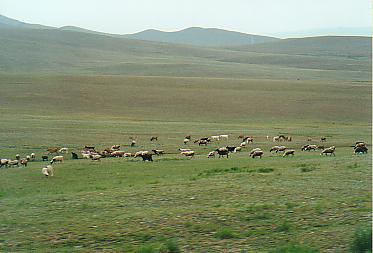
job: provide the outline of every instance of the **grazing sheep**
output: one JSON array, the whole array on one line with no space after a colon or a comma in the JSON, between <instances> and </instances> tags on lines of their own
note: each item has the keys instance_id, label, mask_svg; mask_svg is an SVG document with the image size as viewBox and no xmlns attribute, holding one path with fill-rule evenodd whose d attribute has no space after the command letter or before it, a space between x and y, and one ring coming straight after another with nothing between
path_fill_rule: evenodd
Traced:
<instances>
[{"instance_id":1,"label":"grazing sheep","mask_svg":"<svg viewBox=\"0 0 373 253\"><path fill-rule=\"evenodd\" d=\"M286 138L285 136L285 140L289 142L293 141L292 140L292 137L291 136L287 136Z\"/></svg>"},{"instance_id":2,"label":"grazing sheep","mask_svg":"<svg viewBox=\"0 0 373 253\"><path fill-rule=\"evenodd\" d=\"M310 151L311 150L316 151L317 147L317 145L308 145L301 151Z\"/></svg>"},{"instance_id":3,"label":"grazing sheep","mask_svg":"<svg viewBox=\"0 0 373 253\"><path fill-rule=\"evenodd\" d=\"M230 152L235 152L233 151L237 148L234 146L226 146L225 148Z\"/></svg>"},{"instance_id":4,"label":"grazing sheep","mask_svg":"<svg viewBox=\"0 0 373 253\"><path fill-rule=\"evenodd\" d=\"M31 156L29 155L27 155L26 158L26 160L30 161L31 160Z\"/></svg>"},{"instance_id":5,"label":"grazing sheep","mask_svg":"<svg viewBox=\"0 0 373 253\"><path fill-rule=\"evenodd\" d=\"M4 166L7 167L9 166L9 161L11 160L7 159L1 159L0 162L0 168Z\"/></svg>"},{"instance_id":6,"label":"grazing sheep","mask_svg":"<svg viewBox=\"0 0 373 253\"><path fill-rule=\"evenodd\" d=\"M307 137L307 141L310 142L312 141L312 138L311 137Z\"/></svg>"},{"instance_id":7,"label":"grazing sheep","mask_svg":"<svg viewBox=\"0 0 373 253\"><path fill-rule=\"evenodd\" d=\"M365 142L357 142L356 141L355 148L360 147L366 147L366 146Z\"/></svg>"},{"instance_id":8,"label":"grazing sheep","mask_svg":"<svg viewBox=\"0 0 373 253\"><path fill-rule=\"evenodd\" d=\"M191 140L191 135L187 135L186 137L185 135L185 139L187 139Z\"/></svg>"},{"instance_id":9,"label":"grazing sheep","mask_svg":"<svg viewBox=\"0 0 373 253\"><path fill-rule=\"evenodd\" d=\"M133 157L136 155L133 153L124 153L124 156L122 157Z\"/></svg>"},{"instance_id":10,"label":"grazing sheep","mask_svg":"<svg viewBox=\"0 0 373 253\"><path fill-rule=\"evenodd\" d=\"M43 155L42 157L42 161L48 161L49 159L50 158L46 155Z\"/></svg>"},{"instance_id":11,"label":"grazing sheep","mask_svg":"<svg viewBox=\"0 0 373 253\"><path fill-rule=\"evenodd\" d=\"M259 151L263 151L259 148L255 148L251 150L249 154L251 156L254 152Z\"/></svg>"},{"instance_id":12,"label":"grazing sheep","mask_svg":"<svg viewBox=\"0 0 373 253\"><path fill-rule=\"evenodd\" d=\"M251 155L252 158L258 157L262 158L262 157L264 153L264 152L260 150L261 151L254 151Z\"/></svg>"},{"instance_id":13,"label":"grazing sheep","mask_svg":"<svg viewBox=\"0 0 373 253\"><path fill-rule=\"evenodd\" d=\"M67 154L69 150L68 148L64 147L62 149L61 147L58 151L58 153L63 153Z\"/></svg>"},{"instance_id":14,"label":"grazing sheep","mask_svg":"<svg viewBox=\"0 0 373 253\"><path fill-rule=\"evenodd\" d=\"M57 154L59 149L58 147L51 147L47 148L48 155L53 154L53 153Z\"/></svg>"},{"instance_id":15,"label":"grazing sheep","mask_svg":"<svg viewBox=\"0 0 373 253\"><path fill-rule=\"evenodd\" d=\"M219 141L220 140L220 136L211 136L211 140L215 141Z\"/></svg>"},{"instance_id":16,"label":"grazing sheep","mask_svg":"<svg viewBox=\"0 0 373 253\"><path fill-rule=\"evenodd\" d=\"M158 141L158 136L152 136L150 139L150 141Z\"/></svg>"},{"instance_id":17,"label":"grazing sheep","mask_svg":"<svg viewBox=\"0 0 373 253\"><path fill-rule=\"evenodd\" d=\"M115 151L120 149L120 145L114 145L111 147L112 148L110 149Z\"/></svg>"},{"instance_id":18,"label":"grazing sheep","mask_svg":"<svg viewBox=\"0 0 373 253\"><path fill-rule=\"evenodd\" d=\"M244 135L240 135L239 134L238 139L243 139L244 137Z\"/></svg>"},{"instance_id":19,"label":"grazing sheep","mask_svg":"<svg viewBox=\"0 0 373 253\"><path fill-rule=\"evenodd\" d=\"M195 152L190 150L188 151L183 151L179 154L186 156L187 157L194 157L195 153Z\"/></svg>"},{"instance_id":20,"label":"grazing sheep","mask_svg":"<svg viewBox=\"0 0 373 253\"><path fill-rule=\"evenodd\" d=\"M325 149L325 146L323 145L319 145L318 144L317 149L321 150Z\"/></svg>"},{"instance_id":21,"label":"grazing sheep","mask_svg":"<svg viewBox=\"0 0 373 253\"><path fill-rule=\"evenodd\" d=\"M246 147L247 143L245 142L241 142L240 145L240 147Z\"/></svg>"},{"instance_id":22,"label":"grazing sheep","mask_svg":"<svg viewBox=\"0 0 373 253\"><path fill-rule=\"evenodd\" d=\"M270 140L268 139L270 138L267 134L266 139L266 140Z\"/></svg>"},{"instance_id":23,"label":"grazing sheep","mask_svg":"<svg viewBox=\"0 0 373 253\"><path fill-rule=\"evenodd\" d=\"M184 152L193 151L191 149L187 149L180 148L178 149L180 152Z\"/></svg>"},{"instance_id":24,"label":"grazing sheep","mask_svg":"<svg viewBox=\"0 0 373 253\"><path fill-rule=\"evenodd\" d=\"M56 162L62 163L64 159L64 157L62 156L55 156L55 158L54 156L50 162L52 164Z\"/></svg>"},{"instance_id":25,"label":"grazing sheep","mask_svg":"<svg viewBox=\"0 0 373 253\"><path fill-rule=\"evenodd\" d=\"M229 136L225 134L223 135L219 135L219 139L223 139L228 140Z\"/></svg>"},{"instance_id":26,"label":"grazing sheep","mask_svg":"<svg viewBox=\"0 0 373 253\"><path fill-rule=\"evenodd\" d=\"M186 144L191 140L186 138L185 138L183 141L184 144Z\"/></svg>"},{"instance_id":27,"label":"grazing sheep","mask_svg":"<svg viewBox=\"0 0 373 253\"><path fill-rule=\"evenodd\" d=\"M137 152L136 152L134 156L135 158L145 154L149 154L149 151L139 151Z\"/></svg>"},{"instance_id":28,"label":"grazing sheep","mask_svg":"<svg viewBox=\"0 0 373 253\"><path fill-rule=\"evenodd\" d=\"M246 142L248 144L249 143L253 143L253 139L254 141L253 137L249 136L248 137L244 137L242 141L242 142Z\"/></svg>"},{"instance_id":29,"label":"grazing sheep","mask_svg":"<svg viewBox=\"0 0 373 253\"><path fill-rule=\"evenodd\" d=\"M42 168L42 174L46 176L46 177L51 176L55 175L54 174L54 169L52 165L48 165Z\"/></svg>"},{"instance_id":30,"label":"grazing sheep","mask_svg":"<svg viewBox=\"0 0 373 253\"><path fill-rule=\"evenodd\" d=\"M16 154L15 158L17 159L15 160L20 160L20 155L18 154Z\"/></svg>"},{"instance_id":31,"label":"grazing sheep","mask_svg":"<svg viewBox=\"0 0 373 253\"><path fill-rule=\"evenodd\" d=\"M241 145L240 147L236 147L233 152L234 153L240 152L242 149Z\"/></svg>"},{"instance_id":32,"label":"grazing sheep","mask_svg":"<svg viewBox=\"0 0 373 253\"><path fill-rule=\"evenodd\" d=\"M72 159L79 159L77 154L73 152L72 153L71 151Z\"/></svg>"},{"instance_id":33,"label":"grazing sheep","mask_svg":"<svg viewBox=\"0 0 373 253\"><path fill-rule=\"evenodd\" d=\"M279 142L280 141L280 137L279 136L275 136L274 138L273 136L273 142Z\"/></svg>"},{"instance_id":34,"label":"grazing sheep","mask_svg":"<svg viewBox=\"0 0 373 253\"><path fill-rule=\"evenodd\" d=\"M198 145L200 146L203 145L207 146L208 142L207 140L202 140L202 139L198 141Z\"/></svg>"},{"instance_id":35,"label":"grazing sheep","mask_svg":"<svg viewBox=\"0 0 373 253\"><path fill-rule=\"evenodd\" d=\"M82 153L82 158L87 159L89 159L91 154L89 153Z\"/></svg>"},{"instance_id":36,"label":"grazing sheep","mask_svg":"<svg viewBox=\"0 0 373 253\"><path fill-rule=\"evenodd\" d=\"M354 149L354 153L357 154L361 154L368 153L368 148L365 146L361 147L355 147Z\"/></svg>"},{"instance_id":37,"label":"grazing sheep","mask_svg":"<svg viewBox=\"0 0 373 253\"><path fill-rule=\"evenodd\" d=\"M35 153L31 153L30 157L31 155L31 159L33 162L36 158L36 157Z\"/></svg>"},{"instance_id":38,"label":"grazing sheep","mask_svg":"<svg viewBox=\"0 0 373 253\"><path fill-rule=\"evenodd\" d=\"M200 138L200 140L205 140L203 141L211 142L211 139L208 137L202 137L204 138Z\"/></svg>"},{"instance_id":39,"label":"grazing sheep","mask_svg":"<svg viewBox=\"0 0 373 253\"><path fill-rule=\"evenodd\" d=\"M24 158L20 160L21 167L22 166L28 167L27 166L29 160Z\"/></svg>"},{"instance_id":40,"label":"grazing sheep","mask_svg":"<svg viewBox=\"0 0 373 253\"><path fill-rule=\"evenodd\" d=\"M19 160L10 160L9 163L9 165L15 167L13 166L17 166L18 168L19 164Z\"/></svg>"},{"instance_id":41,"label":"grazing sheep","mask_svg":"<svg viewBox=\"0 0 373 253\"><path fill-rule=\"evenodd\" d=\"M136 141L134 140L132 140L130 146L133 147L136 145Z\"/></svg>"},{"instance_id":42,"label":"grazing sheep","mask_svg":"<svg viewBox=\"0 0 373 253\"><path fill-rule=\"evenodd\" d=\"M152 150L155 155L163 155L164 154L164 150L163 150L156 149Z\"/></svg>"},{"instance_id":43,"label":"grazing sheep","mask_svg":"<svg viewBox=\"0 0 373 253\"><path fill-rule=\"evenodd\" d=\"M284 146L274 146L270 149L270 153L273 151L277 152L276 153L280 152L284 152L287 148Z\"/></svg>"},{"instance_id":44,"label":"grazing sheep","mask_svg":"<svg viewBox=\"0 0 373 253\"><path fill-rule=\"evenodd\" d=\"M295 150L291 149L293 150L286 150L283 155L283 157L287 156L292 155L294 156Z\"/></svg>"},{"instance_id":45,"label":"grazing sheep","mask_svg":"<svg viewBox=\"0 0 373 253\"><path fill-rule=\"evenodd\" d=\"M211 151L211 153L210 151L207 157L208 158L216 157L215 156L215 151Z\"/></svg>"},{"instance_id":46,"label":"grazing sheep","mask_svg":"<svg viewBox=\"0 0 373 253\"><path fill-rule=\"evenodd\" d=\"M109 155L112 157L123 157L125 152L126 151L120 151L118 150L113 152Z\"/></svg>"},{"instance_id":47,"label":"grazing sheep","mask_svg":"<svg viewBox=\"0 0 373 253\"><path fill-rule=\"evenodd\" d=\"M321 155L325 154L327 157L327 154L330 154L331 157L331 155L335 156L335 146L333 146L328 148L327 148L323 150L320 154Z\"/></svg>"},{"instance_id":48,"label":"grazing sheep","mask_svg":"<svg viewBox=\"0 0 373 253\"><path fill-rule=\"evenodd\" d=\"M227 159L229 156L229 150L225 147L221 148L216 149L217 153L219 154L219 158L226 156Z\"/></svg>"},{"instance_id":49,"label":"grazing sheep","mask_svg":"<svg viewBox=\"0 0 373 253\"><path fill-rule=\"evenodd\" d=\"M98 154L91 154L90 157L92 161L101 161L102 156Z\"/></svg>"},{"instance_id":50,"label":"grazing sheep","mask_svg":"<svg viewBox=\"0 0 373 253\"><path fill-rule=\"evenodd\" d=\"M136 152L135 156L133 157L141 157L145 163L146 160L147 161L153 162L152 155L154 154L150 154L149 151L139 151L141 152Z\"/></svg>"},{"instance_id":51,"label":"grazing sheep","mask_svg":"<svg viewBox=\"0 0 373 253\"><path fill-rule=\"evenodd\" d=\"M87 151L91 151L95 152L95 147L93 146L89 146L85 145L84 150Z\"/></svg>"},{"instance_id":52,"label":"grazing sheep","mask_svg":"<svg viewBox=\"0 0 373 253\"><path fill-rule=\"evenodd\" d=\"M326 142L326 137L321 137L320 141L322 142Z\"/></svg>"}]
</instances>

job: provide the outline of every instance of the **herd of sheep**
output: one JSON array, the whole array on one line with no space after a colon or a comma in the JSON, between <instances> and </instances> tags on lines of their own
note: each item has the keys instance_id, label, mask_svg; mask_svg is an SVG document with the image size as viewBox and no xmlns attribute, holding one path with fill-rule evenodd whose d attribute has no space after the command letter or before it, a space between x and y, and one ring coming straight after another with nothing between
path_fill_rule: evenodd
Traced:
<instances>
[{"instance_id":1,"label":"herd of sheep","mask_svg":"<svg viewBox=\"0 0 373 253\"><path fill-rule=\"evenodd\" d=\"M103 158L110 157L141 157L145 161L153 161L153 155L161 155L165 154L165 151L161 149L154 149L150 151L144 150L131 153L120 150L120 145L114 145L101 151L96 151L95 146L85 146L81 151L81 158L90 159L94 161L99 161ZM60 163L64 161L64 155L69 154L69 149L65 147L61 148L53 147L46 149L47 153L41 156L42 161L49 161L49 164L42 168L42 174L47 177L52 176L54 171L53 166L54 163L58 162ZM207 154L207 158L213 158L216 156L228 158L230 153L235 153L239 152L249 144L254 142L254 138L251 136L245 136L241 135L237 137L241 140L238 146L227 146L218 148L211 151ZM36 156L34 152L22 159L19 154L16 154L15 159L0 159L0 168L5 167L24 166L26 167L29 161L36 161ZM327 147L327 148L323 145L308 144L301 147L301 151L311 151L321 150L320 155L326 155L335 156L335 146ZM193 141L196 144L206 146L213 142L219 142L222 140L228 140L229 136L227 135L216 135L218 136L205 137L197 139ZM283 145L277 145L270 148L269 152L279 153L284 157L291 155L294 156L295 152L295 149L290 149ZM369 152L366 143L359 141L354 144L354 154L363 154ZM272 138L273 142L292 142L292 137L290 136L279 135ZM249 152L249 156L253 158L257 157L262 158L264 151L260 148L254 148ZM179 148L180 155L188 157L193 157L196 152L189 148ZM185 145L192 140L190 135L189 135L184 138L183 142ZM71 159L79 159L78 153L71 152ZM130 137L131 142L129 146L134 147L136 143L135 139ZM150 139L151 142L158 141L158 136L152 136ZM326 137L321 137L319 142L326 142ZM312 141L312 138L308 137L306 141ZM49 155L54 155L50 161L49 159ZM269 135L265 139L270 140Z\"/></svg>"}]
</instances>

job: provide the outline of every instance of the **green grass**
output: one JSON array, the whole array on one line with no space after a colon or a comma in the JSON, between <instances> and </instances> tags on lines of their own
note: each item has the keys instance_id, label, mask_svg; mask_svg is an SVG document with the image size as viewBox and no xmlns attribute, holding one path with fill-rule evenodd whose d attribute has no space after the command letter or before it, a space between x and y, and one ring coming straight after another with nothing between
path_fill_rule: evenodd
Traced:
<instances>
[{"instance_id":1,"label":"green grass","mask_svg":"<svg viewBox=\"0 0 373 253\"><path fill-rule=\"evenodd\" d=\"M241 252L266 252L281 247L287 242L333 252L347 252L353 242L354 232L359 224L370 223L371 205L371 155L354 156L350 146L357 140L370 140L370 109L365 106L371 101L367 85L351 82L293 82L249 80L123 77L105 76L21 76L3 75L0 79L2 89L0 134L1 140L0 157L14 157L18 152L22 156L35 152L38 158L26 168L0 168L0 252L121 252L225 252ZM65 146L78 153L84 145L94 145L100 149L119 143L123 150L130 152L160 148L167 152L164 156L156 156L153 163L134 158L110 158L97 162L81 159L74 161L67 154L65 163L55 165L55 177L45 178L41 173L41 167L46 164L39 159L48 146ZM240 144L239 134L254 135L254 143L227 158L206 158L208 152L222 146ZM296 150L295 156L286 158L268 152L273 143L265 137L280 134L292 135L294 141L285 145ZM327 145L336 145L336 157L325 157L316 152L301 152L300 147L305 144L308 136L314 137L314 144L319 144L319 136L327 136ZM229 141L215 142L206 147L191 144L183 145L182 140L189 133L195 138L219 134L230 134ZM196 156L191 159L180 156L177 149L186 146L196 151ZM262 159L249 158L249 150L258 146L265 151ZM129 136L137 137L137 147L129 147ZM159 141L155 143L148 141L153 134L159 136ZM282 102L288 110L280 109L277 105Z\"/></svg>"},{"instance_id":2,"label":"green grass","mask_svg":"<svg viewBox=\"0 0 373 253\"><path fill-rule=\"evenodd\" d=\"M351 252L356 253L367 253L372 252L372 230L371 226L367 227L359 227L356 231L354 235L353 240L351 247Z\"/></svg>"}]
</instances>

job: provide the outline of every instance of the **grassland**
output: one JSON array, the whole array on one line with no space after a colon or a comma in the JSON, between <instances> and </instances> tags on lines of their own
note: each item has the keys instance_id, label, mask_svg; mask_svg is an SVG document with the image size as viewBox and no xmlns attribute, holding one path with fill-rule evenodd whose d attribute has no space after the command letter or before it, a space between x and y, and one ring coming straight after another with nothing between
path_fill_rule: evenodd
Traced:
<instances>
[{"instance_id":1,"label":"grassland","mask_svg":"<svg viewBox=\"0 0 373 253\"><path fill-rule=\"evenodd\" d=\"M265 252L288 243L307 245L325 252L347 252L356 228L371 223L371 155L354 156L350 146L357 140L371 141L371 87L369 82L360 81L268 80L212 78L135 77L100 75L4 75L0 77L1 96L0 157L12 157L17 153L25 155L35 151L39 159L48 146L65 146L76 152L87 144L102 148L119 143L127 152L161 147L168 153L149 164L139 160L115 158L94 162L87 160L68 160L56 165L55 177L47 179L39 173L44 163L39 160L24 168L0 169L0 252L142 252L146 252L144 247L158 249L172 239L177 242L182 252ZM183 147L182 140L187 133L197 138L217 134L229 134L231 139L203 147L187 144L198 153L192 160L177 155L177 148ZM255 142L241 153L234 154L228 159L206 159L207 152L219 146L238 145L238 134L254 135ZM293 135L294 142L285 144L297 150L295 157L284 158L267 152L272 144L264 137L280 134ZM336 145L336 157L321 157L318 152L301 152L300 147L310 135L317 145L319 136L327 136L327 145ZM261 147L266 151L263 159L252 159L247 156L250 147ZM129 148L129 135L138 138L138 147ZM159 136L158 143L150 143L149 138L153 135Z\"/></svg>"}]
</instances>

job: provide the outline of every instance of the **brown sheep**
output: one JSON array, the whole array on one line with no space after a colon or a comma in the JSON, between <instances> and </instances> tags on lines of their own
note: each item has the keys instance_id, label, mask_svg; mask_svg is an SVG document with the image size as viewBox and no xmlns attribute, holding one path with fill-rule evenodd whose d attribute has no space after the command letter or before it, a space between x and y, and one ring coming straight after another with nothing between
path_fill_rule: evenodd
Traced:
<instances>
[{"instance_id":1,"label":"brown sheep","mask_svg":"<svg viewBox=\"0 0 373 253\"><path fill-rule=\"evenodd\" d=\"M53 154L53 153L57 154L59 149L58 147L51 147L47 148L48 155L49 154Z\"/></svg>"}]
</instances>

